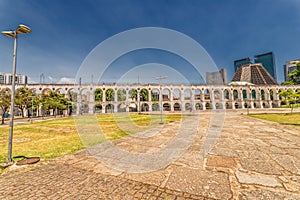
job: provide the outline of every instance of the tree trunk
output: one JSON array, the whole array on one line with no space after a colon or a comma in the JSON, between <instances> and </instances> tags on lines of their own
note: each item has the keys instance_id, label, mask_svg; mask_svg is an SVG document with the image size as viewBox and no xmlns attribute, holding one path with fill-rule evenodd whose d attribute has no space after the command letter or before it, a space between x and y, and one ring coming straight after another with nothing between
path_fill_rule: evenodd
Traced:
<instances>
[{"instance_id":1,"label":"tree trunk","mask_svg":"<svg viewBox=\"0 0 300 200\"><path fill-rule=\"evenodd\" d=\"M22 108L21 111L22 118L24 118L24 110Z\"/></svg>"},{"instance_id":2,"label":"tree trunk","mask_svg":"<svg viewBox=\"0 0 300 200\"><path fill-rule=\"evenodd\" d=\"M2 116L2 126L4 124L4 120L5 120L4 116Z\"/></svg>"}]
</instances>

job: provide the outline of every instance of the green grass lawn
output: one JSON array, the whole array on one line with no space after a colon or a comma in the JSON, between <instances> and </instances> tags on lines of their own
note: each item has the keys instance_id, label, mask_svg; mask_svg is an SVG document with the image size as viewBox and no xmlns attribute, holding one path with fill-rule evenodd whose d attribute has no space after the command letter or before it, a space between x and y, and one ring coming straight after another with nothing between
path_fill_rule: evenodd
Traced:
<instances>
[{"instance_id":1,"label":"green grass lawn","mask_svg":"<svg viewBox=\"0 0 300 200\"><path fill-rule=\"evenodd\" d=\"M250 114L249 116L257 118L271 121L280 123L281 124L291 125L300 126L300 113L285 113L275 114L271 113L273 114Z\"/></svg>"},{"instance_id":2,"label":"green grass lawn","mask_svg":"<svg viewBox=\"0 0 300 200\"><path fill-rule=\"evenodd\" d=\"M95 140L95 135L88 133L88 136L84 134L84 138L80 138L83 136L77 134L76 128L76 124L82 124L84 125L83 128L89 127L90 117L86 122L80 118L75 118L71 117L69 118L60 118L39 122L34 122L31 124L18 124L14 126L13 147L13 157L18 156L24 156L29 157L38 156L45 160L73 153L88 146L96 144L103 141L102 139L98 140ZM131 134L158 126L160 121L160 115L121 114L104 114L102 115L98 115L94 120L105 134L106 140L115 140ZM9 127L7 126L0 126L0 163L4 163L7 158L7 147ZM181 120L182 116L180 115L168 115L164 117L165 123ZM87 137L90 137L87 142L84 141ZM94 130L94 126L89 130ZM78 125L80 129L82 125Z\"/></svg>"}]
</instances>

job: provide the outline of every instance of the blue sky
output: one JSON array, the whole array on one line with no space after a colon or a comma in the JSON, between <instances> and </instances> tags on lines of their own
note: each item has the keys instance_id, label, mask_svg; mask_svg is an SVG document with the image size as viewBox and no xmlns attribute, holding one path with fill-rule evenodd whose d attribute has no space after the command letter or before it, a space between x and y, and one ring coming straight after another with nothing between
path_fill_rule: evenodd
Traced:
<instances>
[{"instance_id":1,"label":"blue sky","mask_svg":"<svg viewBox=\"0 0 300 200\"><path fill-rule=\"evenodd\" d=\"M56 81L63 77L71 78L76 76L79 67L86 57L99 43L112 36L126 30L141 27L161 27L175 30L183 33L194 39L204 47L219 68L225 67L227 71L227 79L231 80L233 73L233 61L240 58L249 57L266 52L273 51L276 59L278 82L283 82L283 64L288 60L300 58L300 1L296 0L176 0L109 0L105 1L97 0L82 1L78 0L28 0L24 1L16 0L0 0L0 31L14 29L20 22L31 27L32 33L19 36L17 72L27 75L33 80L38 82L42 73L47 77L51 77ZM10 73L12 64L13 41L1 35L0 40L0 72Z\"/></svg>"}]
</instances>

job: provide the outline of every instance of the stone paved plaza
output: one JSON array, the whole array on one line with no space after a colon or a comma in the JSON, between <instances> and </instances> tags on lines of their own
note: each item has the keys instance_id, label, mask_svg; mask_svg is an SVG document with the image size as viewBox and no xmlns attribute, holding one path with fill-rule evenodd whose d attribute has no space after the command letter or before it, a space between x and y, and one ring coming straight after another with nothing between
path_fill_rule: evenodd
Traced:
<instances>
[{"instance_id":1,"label":"stone paved plaza","mask_svg":"<svg viewBox=\"0 0 300 200\"><path fill-rule=\"evenodd\" d=\"M26 167L14 170L0 176L0 199L300 199L300 128L288 125L282 125L241 115L241 111L227 111L224 115L224 122L222 131L220 135L216 134L210 138L206 137L209 129L216 130L223 120L219 118L210 112L201 112L199 116L190 117L186 119L188 123L182 124L176 122L166 125L161 129L153 129L157 133L143 137L151 132L146 132L130 137L123 138L114 142L115 146L134 154L150 154L166 147L178 133L181 126L187 126L182 129L190 132L188 124L199 125L195 135L190 146L172 162L167 165L156 170L133 173L134 167L140 162L135 163L117 162L121 160L126 161L126 159L114 154L110 154L103 148L105 144L82 151L75 154L40 163L35 166ZM207 144L207 151L204 155L203 143ZM150 165L156 166L156 161L152 160ZM217 124L211 124L217 118ZM183 143L188 142L181 138ZM115 161L116 167L112 166Z\"/></svg>"}]
</instances>

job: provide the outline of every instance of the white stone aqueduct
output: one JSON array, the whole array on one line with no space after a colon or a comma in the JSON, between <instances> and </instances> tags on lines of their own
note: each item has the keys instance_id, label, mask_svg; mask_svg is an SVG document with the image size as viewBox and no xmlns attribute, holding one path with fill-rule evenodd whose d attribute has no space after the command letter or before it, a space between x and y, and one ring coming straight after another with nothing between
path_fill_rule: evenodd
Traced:
<instances>
[{"instance_id":1,"label":"white stone aqueduct","mask_svg":"<svg viewBox=\"0 0 300 200\"><path fill-rule=\"evenodd\" d=\"M121 112L144 112L159 111L162 104L164 111L176 112L177 111L193 111L211 109L239 109L248 108L252 109L259 108L278 108L282 104L278 94L281 91L290 89L296 91L300 90L300 85L290 86L273 85L255 86L241 86L219 85L168 85L148 84L119 85L111 84L76 85L72 84L29 84L25 86L37 94L42 94L48 91L54 91L64 95L69 99L71 92L77 96L76 100L73 104L76 109L76 114L85 113L93 114L94 113ZM148 94L148 99L144 99L138 94L136 99L132 99L130 93L135 90L140 95L142 90ZM95 90L102 90L102 101L95 101ZM106 101L106 91L113 91L113 97L111 101ZM124 99L118 99L118 91L123 93ZM0 85L0 89L10 88L12 86ZM25 85L17 85L16 89L23 87Z\"/></svg>"}]
</instances>

